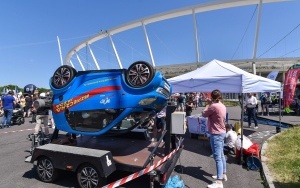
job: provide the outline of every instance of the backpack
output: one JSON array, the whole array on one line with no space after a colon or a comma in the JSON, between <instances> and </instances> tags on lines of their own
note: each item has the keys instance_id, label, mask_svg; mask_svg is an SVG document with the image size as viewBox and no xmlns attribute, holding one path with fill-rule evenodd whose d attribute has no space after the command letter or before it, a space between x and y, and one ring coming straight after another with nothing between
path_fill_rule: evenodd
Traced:
<instances>
[{"instance_id":1,"label":"backpack","mask_svg":"<svg viewBox=\"0 0 300 188\"><path fill-rule=\"evenodd\" d=\"M246 165L248 170L259 171L261 169L262 165L261 161L260 160L257 156L253 155L252 155L248 157L247 157L246 161Z\"/></svg>"}]
</instances>

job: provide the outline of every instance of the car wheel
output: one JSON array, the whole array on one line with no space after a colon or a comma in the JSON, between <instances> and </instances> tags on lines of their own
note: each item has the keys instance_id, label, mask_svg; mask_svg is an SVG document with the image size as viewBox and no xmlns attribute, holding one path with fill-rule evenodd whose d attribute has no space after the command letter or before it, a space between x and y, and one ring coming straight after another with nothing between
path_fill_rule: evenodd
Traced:
<instances>
[{"instance_id":1,"label":"car wheel","mask_svg":"<svg viewBox=\"0 0 300 188\"><path fill-rule=\"evenodd\" d=\"M16 124L20 126L22 123L21 124L21 119L19 117L16 122Z\"/></svg>"},{"instance_id":2,"label":"car wheel","mask_svg":"<svg viewBox=\"0 0 300 188\"><path fill-rule=\"evenodd\" d=\"M93 165L86 163L87 164L83 164L78 168L77 173L77 179L78 183L81 188L95 188L100 186L103 179L100 175L98 171Z\"/></svg>"},{"instance_id":3,"label":"car wheel","mask_svg":"<svg viewBox=\"0 0 300 188\"><path fill-rule=\"evenodd\" d=\"M37 164L36 170L38 175L39 179L44 182L48 182L47 183L55 181L58 176L58 169L55 169L53 164L51 160L47 157L42 157L38 159Z\"/></svg>"},{"instance_id":4,"label":"car wheel","mask_svg":"<svg viewBox=\"0 0 300 188\"><path fill-rule=\"evenodd\" d=\"M25 118L23 117L21 117L21 124L24 124L25 122Z\"/></svg>"},{"instance_id":5,"label":"car wheel","mask_svg":"<svg viewBox=\"0 0 300 188\"><path fill-rule=\"evenodd\" d=\"M54 88L59 89L63 88L64 87L70 83L76 75L77 71L74 68L67 65L62 65L64 66L61 66L55 71L51 80L51 83Z\"/></svg>"},{"instance_id":6,"label":"car wheel","mask_svg":"<svg viewBox=\"0 0 300 188\"><path fill-rule=\"evenodd\" d=\"M126 72L126 82L132 87L136 87L134 88L141 87L142 87L146 85L153 79L155 71L153 67L148 63L144 61L137 61L130 66Z\"/></svg>"},{"instance_id":7,"label":"car wheel","mask_svg":"<svg viewBox=\"0 0 300 188\"><path fill-rule=\"evenodd\" d=\"M24 123L25 122L24 117L19 117L17 120L17 125L20 125Z\"/></svg>"}]
</instances>

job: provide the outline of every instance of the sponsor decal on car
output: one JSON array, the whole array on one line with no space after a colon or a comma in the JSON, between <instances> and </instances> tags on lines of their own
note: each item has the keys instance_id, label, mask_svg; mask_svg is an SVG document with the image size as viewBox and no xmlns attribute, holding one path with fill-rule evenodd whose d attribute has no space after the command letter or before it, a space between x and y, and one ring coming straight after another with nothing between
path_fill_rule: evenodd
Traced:
<instances>
[{"instance_id":1,"label":"sponsor decal on car","mask_svg":"<svg viewBox=\"0 0 300 188\"><path fill-rule=\"evenodd\" d=\"M105 97L107 98L103 98L100 100L100 104L105 104L103 105L110 103L110 99L115 95L113 93L112 95Z\"/></svg>"},{"instance_id":2,"label":"sponsor decal on car","mask_svg":"<svg viewBox=\"0 0 300 188\"><path fill-rule=\"evenodd\" d=\"M114 80L118 79L115 77L113 78L109 78L101 80L93 81L94 82L85 83L84 86L86 86L96 84L105 82L113 80Z\"/></svg>"},{"instance_id":3,"label":"sponsor decal on car","mask_svg":"<svg viewBox=\"0 0 300 188\"><path fill-rule=\"evenodd\" d=\"M53 111L54 113L58 113L63 112L66 108L70 108L94 96L101 93L117 90L119 90L122 88L119 86L108 86L106 87L98 88L82 94L76 97L70 99L64 102L57 104L53 105ZM109 101L110 103L110 100Z\"/></svg>"}]
</instances>

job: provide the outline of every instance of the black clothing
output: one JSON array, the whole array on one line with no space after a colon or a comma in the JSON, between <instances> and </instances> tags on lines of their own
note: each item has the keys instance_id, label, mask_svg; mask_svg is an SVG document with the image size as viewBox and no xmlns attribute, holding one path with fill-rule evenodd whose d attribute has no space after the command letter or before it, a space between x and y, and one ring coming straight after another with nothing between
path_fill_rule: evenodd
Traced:
<instances>
[{"instance_id":1,"label":"black clothing","mask_svg":"<svg viewBox=\"0 0 300 188\"><path fill-rule=\"evenodd\" d=\"M31 97L26 97L25 100L25 107L30 108L32 107L33 101Z\"/></svg>"},{"instance_id":2,"label":"black clothing","mask_svg":"<svg viewBox=\"0 0 300 188\"><path fill-rule=\"evenodd\" d=\"M39 115L49 115L49 108L45 108L41 107L37 109L36 114Z\"/></svg>"}]
</instances>

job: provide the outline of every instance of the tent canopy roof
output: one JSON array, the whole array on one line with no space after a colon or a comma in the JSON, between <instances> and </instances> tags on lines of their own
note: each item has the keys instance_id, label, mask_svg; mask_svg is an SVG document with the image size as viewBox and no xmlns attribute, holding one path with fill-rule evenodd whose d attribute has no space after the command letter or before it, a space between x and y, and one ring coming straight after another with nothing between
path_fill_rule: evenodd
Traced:
<instances>
[{"instance_id":1,"label":"tent canopy roof","mask_svg":"<svg viewBox=\"0 0 300 188\"><path fill-rule=\"evenodd\" d=\"M168 81L172 86L172 93L189 92L210 92L215 89L219 89L222 93L240 93L263 92L277 92L281 91L281 83L273 80L249 73L233 65L217 60L212 60L212 61L203 66L185 74L181 75L168 79Z\"/></svg>"}]
</instances>

